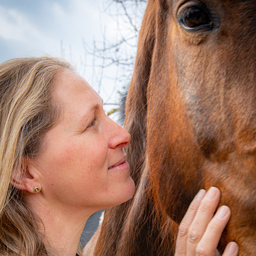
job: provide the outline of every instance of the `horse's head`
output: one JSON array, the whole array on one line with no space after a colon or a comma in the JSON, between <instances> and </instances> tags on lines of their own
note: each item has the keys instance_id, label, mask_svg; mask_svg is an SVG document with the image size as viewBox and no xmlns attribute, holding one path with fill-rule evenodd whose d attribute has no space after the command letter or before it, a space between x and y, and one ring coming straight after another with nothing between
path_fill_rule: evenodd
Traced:
<instances>
[{"instance_id":1,"label":"horse's head","mask_svg":"<svg viewBox=\"0 0 256 256\"><path fill-rule=\"evenodd\" d=\"M241 255L253 255L256 250L256 0L250 0L151 0L145 16L155 16L151 19L154 24L142 25L142 30L150 29L153 42L150 73L147 89L147 154L149 161L151 179L156 200L161 202L161 206L175 221L180 222L191 200L200 188L218 187L221 191L222 195L220 204L227 204L232 209L232 216L220 244L220 250L229 240L236 240L240 247Z\"/></svg>"}]
</instances>

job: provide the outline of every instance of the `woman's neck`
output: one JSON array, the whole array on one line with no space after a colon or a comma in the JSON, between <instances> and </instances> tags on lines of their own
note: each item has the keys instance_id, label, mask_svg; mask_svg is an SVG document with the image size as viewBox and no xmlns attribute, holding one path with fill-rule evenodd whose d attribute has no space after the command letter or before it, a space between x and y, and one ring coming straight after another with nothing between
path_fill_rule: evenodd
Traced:
<instances>
[{"instance_id":1,"label":"woman's neck","mask_svg":"<svg viewBox=\"0 0 256 256\"><path fill-rule=\"evenodd\" d=\"M82 231L87 220L93 212L87 211L82 211L78 209L64 208L59 205L55 205L53 206L46 202L39 196L37 199L34 197L28 199L27 202L32 208L36 215L39 219L38 224L39 228L39 232L42 234L42 238L47 250L50 254L63 256L67 256L76 255L79 242Z\"/></svg>"}]
</instances>

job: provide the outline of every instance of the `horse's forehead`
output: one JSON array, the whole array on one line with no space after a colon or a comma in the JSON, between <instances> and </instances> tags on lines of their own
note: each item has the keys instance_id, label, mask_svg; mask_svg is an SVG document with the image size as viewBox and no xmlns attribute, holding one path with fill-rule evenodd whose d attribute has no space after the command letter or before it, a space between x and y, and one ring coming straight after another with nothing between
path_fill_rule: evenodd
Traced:
<instances>
[{"instance_id":1,"label":"horse's forehead","mask_svg":"<svg viewBox=\"0 0 256 256\"><path fill-rule=\"evenodd\" d=\"M172 101L185 106L187 112L184 116L189 117L198 140L198 144L208 152L208 147L212 144L220 145L228 152L233 151L234 140L238 140L243 132L243 126L247 126L246 131L254 136L256 128L256 119L254 118L256 111L255 101L256 97L255 87L256 83L256 40L256 0L207 0L193 1L175 0L169 1L163 0L153 2L166 12L172 12L173 16L161 16L162 12L155 12L158 17L158 24L156 28L156 43L154 49L154 60L151 65L151 78L149 86L152 98L151 110L156 114L150 114L149 119L159 118L161 109L157 110L156 102L164 102L169 96L169 101L162 104L169 114L176 112L170 107ZM177 11L185 5L183 11L191 8L191 4L197 8L199 3L203 4L216 26L214 30L193 30L181 25L177 18ZM236 134L227 141L223 139L228 134ZM174 8L166 8L167 3ZM169 117L170 122L174 121ZM170 23L168 18L172 19ZM175 99L174 95L178 95Z\"/></svg>"},{"instance_id":2,"label":"horse's forehead","mask_svg":"<svg viewBox=\"0 0 256 256\"><path fill-rule=\"evenodd\" d=\"M228 5L232 5L245 4L255 3L255 0L202 0L199 2L204 3L215 3L224 4L228 6ZM153 0L149 0L149 2L151 1L155 4L159 3L161 5L165 5L167 3L171 4L172 6L178 4L182 4L188 2L193 2L197 3L200 1L193 1L175 0L159 0L157 1Z\"/></svg>"},{"instance_id":3,"label":"horse's forehead","mask_svg":"<svg viewBox=\"0 0 256 256\"><path fill-rule=\"evenodd\" d=\"M202 0L198 1L194 0L195 1L173 0L151 0L151 9L154 9L153 8L157 10L164 9L164 11L168 11L170 14L170 12L175 15L177 14L177 10L182 6L188 3L192 5L197 4L199 4L206 7L210 9L210 11L213 11L213 15L219 14L217 12L221 11L223 15L230 14L234 16L238 14L242 15L248 19L255 19L254 15L250 15L250 13L255 13L256 4L256 0Z\"/></svg>"}]
</instances>

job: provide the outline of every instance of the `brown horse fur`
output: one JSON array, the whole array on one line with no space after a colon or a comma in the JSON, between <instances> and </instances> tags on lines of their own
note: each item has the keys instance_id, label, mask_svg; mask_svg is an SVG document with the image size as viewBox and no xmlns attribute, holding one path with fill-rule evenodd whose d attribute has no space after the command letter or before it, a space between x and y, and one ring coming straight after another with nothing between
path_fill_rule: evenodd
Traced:
<instances>
[{"instance_id":1,"label":"brown horse fur","mask_svg":"<svg viewBox=\"0 0 256 256\"><path fill-rule=\"evenodd\" d=\"M220 205L228 205L232 212L231 219L221 238L218 250L222 251L227 243L232 240L237 242L240 248L239 255L255 255L256 249L256 73L256 0L196 0L192 1L176 0L149 0L141 28L135 67L127 98L125 127L131 134L132 140L127 150L127 154L131 169L131 174L136 184L136 193L133 200L111 209L106 210L105 218L95 251L96 256L108 256L112 255L123 256L165 256L174 255L174 247L178 224L181 220L191 201L200 188L207 189L211 186L217 186L222 194ZM184 13L196 24L196 29L189 29L182 18ZM191 6L195 7L198 16L191 17ZM202 22L209 25L197 27Z\"/></svg>"}]
</instances>

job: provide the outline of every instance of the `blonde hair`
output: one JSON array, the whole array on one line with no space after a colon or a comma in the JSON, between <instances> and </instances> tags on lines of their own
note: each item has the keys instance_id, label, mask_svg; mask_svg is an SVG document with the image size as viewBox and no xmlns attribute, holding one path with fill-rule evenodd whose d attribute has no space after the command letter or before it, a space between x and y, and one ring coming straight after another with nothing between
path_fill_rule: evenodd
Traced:
<instances>
[{"instance_id":1,"label":"blonde hair","mask_svg":"<svg viewBox=\"0 0 256 256\"><path fill-rule=\"evenodd\" d=\"M30 209L24 202L22 193L10 185L13 171L21 166L23 157L32 157L40 152L40 140L47 130L52 127L57 118L57 111L51 101L51 85L55 74L59 71L66 68L71 69L69 64L56 58L46 57L40 57L38 58L27 58L13 59L0 64L0 169L0 186L1 190L0 197L0 255L18 255L25 256L48 255L44 245L39 235L36 230L35 217Z\"/></svg>"}]
</instances>

